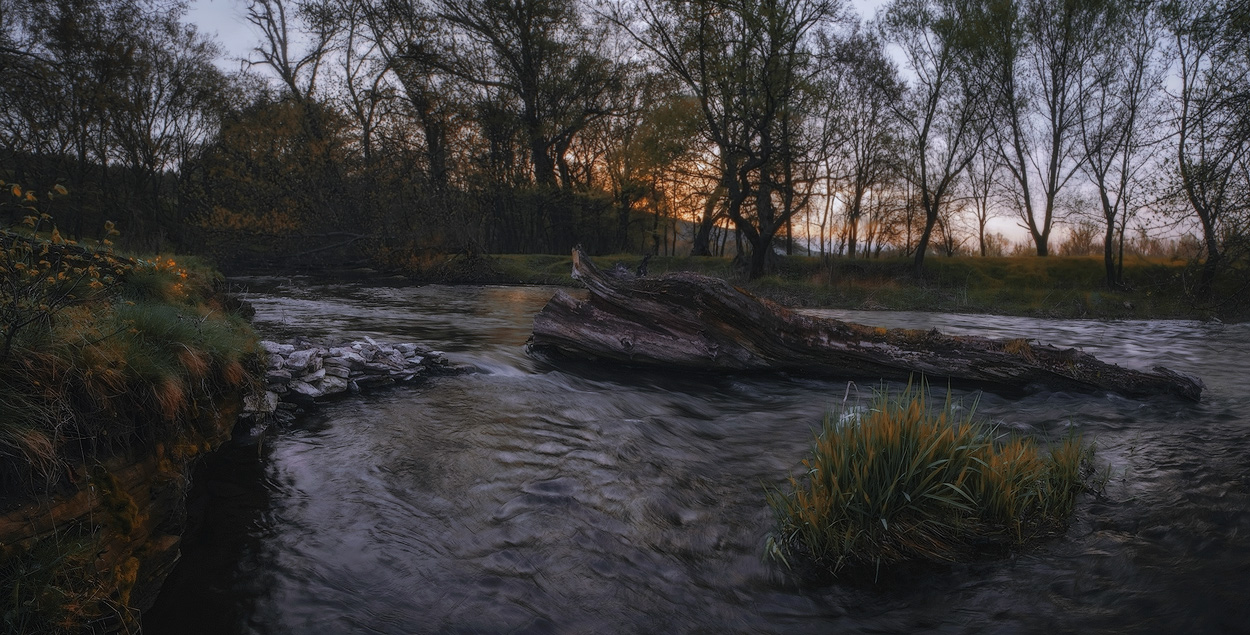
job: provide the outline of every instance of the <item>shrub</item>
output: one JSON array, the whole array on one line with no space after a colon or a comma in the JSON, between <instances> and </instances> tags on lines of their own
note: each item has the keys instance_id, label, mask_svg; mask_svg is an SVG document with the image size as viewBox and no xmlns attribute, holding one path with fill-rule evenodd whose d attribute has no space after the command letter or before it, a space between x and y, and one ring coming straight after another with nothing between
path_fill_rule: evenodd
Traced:
<instances>
[{"instance_id":1,"label":"shrub","mask_svg":"<svg viewBox=\"0 0 1250 635\"><path fill-rule=\"evenodd\" d=\"M942 407L934 407L924 389L909 385L900 393L878 390L869 408L829 414L798 477L790 478L790 492L770 491L767 497L776 514L777 527L768 540L768 555L787 566L803 568L811 575L836 575L846 567L878 569L882 565L912 560L950 561L982 545L1011 545L1056 532L1064 526L1083 487L1083 473L1092 452L1077 438L1069 438L1046 452L1030 439L1012 436L996 439L993 428L974 419L972 411L960 414L948 398Z\"/></svg>"}]
</instances>

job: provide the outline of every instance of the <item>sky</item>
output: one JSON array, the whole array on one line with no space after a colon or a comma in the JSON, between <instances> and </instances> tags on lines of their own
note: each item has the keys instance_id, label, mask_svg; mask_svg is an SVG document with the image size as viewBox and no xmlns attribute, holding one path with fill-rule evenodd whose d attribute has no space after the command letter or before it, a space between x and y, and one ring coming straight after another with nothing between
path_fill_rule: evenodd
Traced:
<instances>
[{"instance_id":1,"label":"sky","mask_svg":"<svg viewBox=\"0 0 1250 635\"><path fill-rule=\"evenodd\" d=\"M187 21L197 25L200 31L212 35L222 45L228 59L219 62L219 66L224 70L233 71L239 68L238 59L247 57L254 46L259 34L256 30L245 18L245 0L190 0Z\"/></svg>"}]
</instances>

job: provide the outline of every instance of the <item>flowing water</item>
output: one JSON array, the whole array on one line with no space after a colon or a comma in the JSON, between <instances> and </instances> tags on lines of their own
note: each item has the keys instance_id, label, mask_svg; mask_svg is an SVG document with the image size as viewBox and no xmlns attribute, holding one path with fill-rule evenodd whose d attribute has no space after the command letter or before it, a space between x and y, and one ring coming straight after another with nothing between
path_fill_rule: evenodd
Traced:
<instances>
[{"instance_id":1,"label":"flowing water","mask_svg":"<svg viewBox=\"0 0 1250 635\"><path fill-rule=\"evenodd\" d=\"M287 428L270 432L261 445L230 445L209 460L198 477L200 529L185 539L184 558L144 623L146 633L627 633L716 632L852 633L1245 632L1250 624L1250 326L1181 322L1101 322L917 313L829 311L823 313L867 324L1028 339L1084 349L1108 361L1142 369L1161 364L1202 377L1208 387L1200 404L1048 392L1013 398L960 391L955 395L1001 427L1053 440L1075 431L1094 441L1110 476L1103 494L1083 496L1067 534L1007 556L887 575L880 584L800 585L761 556L772 518L763 493L798 468L824 412L870 392L873 384L786 377L704 377L615 369L561 369L527 357L523 348L532 320L554 289L529 287L387 287L252 278L249 284L259 327L271 336L423 342L480 371L332 402Z\"/></svg>"}]
</instances>

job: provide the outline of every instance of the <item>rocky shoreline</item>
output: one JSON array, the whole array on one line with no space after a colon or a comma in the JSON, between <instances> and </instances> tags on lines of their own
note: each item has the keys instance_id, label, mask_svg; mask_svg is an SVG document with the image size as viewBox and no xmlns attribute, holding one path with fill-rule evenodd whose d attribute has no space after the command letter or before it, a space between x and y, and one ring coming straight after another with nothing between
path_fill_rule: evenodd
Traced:
<instances>
[{"instance_id":1,"label":"rocky shoreline","mask_svg":"<svg viewBox=\"0 0 1250 635\"><path fill-rule=\"evenodd\" d=\"M220 394L211 406L199 409L196 420L189 422L183 434L156 444L72 467L73 485L0 512L0 564L22 558L22 563L6 566L22 568L23 584L50 565L29 554L44 544L67 542L86 546L68 555L61 546L54 549L56 559L77 558L88 571L71 574L53 573L58 588L72 588L87 600L118 608L116 612L94 617L96 632L121 632L137 628L136 616L153 605L163 583L180 558L180 546L188 525L188 502L194 471L201 458L228 442L255 443L270 425L290 423L319 403L393 385L413 385L431 376L462 373L472 368L450 363L442 353L413 343L386 344L367 339L330 346L298 338L290 343L260 342L267 357L266 369L251 388Z\"/></svg>"},{"instance_id":2,"label":"rocky shoreline","mask_svg":"<svg viewBox=\"0 0 1250 635\"><path fill-rule=\"evenodd\" d=\"M274 422L289 423L317 402L368 391L375 388L419 381L430 376L463 373L469 368L449 363L444 353L413 343L380 343L368 337L361 340L329 346L298 338L291 343L268 341L259 342L268 355L264 390L245 398L240 422L264 425Z\"/></svg>"}]
</instances>

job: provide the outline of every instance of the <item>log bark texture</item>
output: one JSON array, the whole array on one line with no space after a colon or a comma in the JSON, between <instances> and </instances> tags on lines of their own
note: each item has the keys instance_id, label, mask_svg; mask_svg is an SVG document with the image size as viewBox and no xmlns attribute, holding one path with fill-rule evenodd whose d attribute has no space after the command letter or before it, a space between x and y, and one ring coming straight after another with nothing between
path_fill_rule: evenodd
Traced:
<instances>
[{"instance_id":1,"label":"log bark texture","mask_svg":"<svg viewBox=\"0 0 1250 635\"><path fill-rule=\"evenodd\" d=\"M598 270L583 252L573 250L573 276L588 287L591 296L583 302L560 290L536 316L528 350L537 356L610 361L665 369L733 372L780 371L858 378L905 380L917 374L994 391L1039 389L1114 392L1129 396L1173 395L1199 401L1203 387L1202 380L1158 366L1148 373L1105 363L1082 351L1034 343L1025 339L999 340L976 336L951 336L932 331L875 328L834 319L804 315L751 295L719 279L688 272L636 278L619 270L610 275Z\"/></svg>"}]
</instances>

